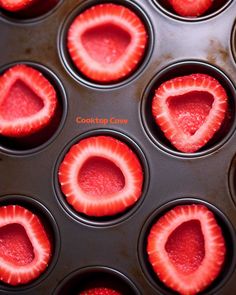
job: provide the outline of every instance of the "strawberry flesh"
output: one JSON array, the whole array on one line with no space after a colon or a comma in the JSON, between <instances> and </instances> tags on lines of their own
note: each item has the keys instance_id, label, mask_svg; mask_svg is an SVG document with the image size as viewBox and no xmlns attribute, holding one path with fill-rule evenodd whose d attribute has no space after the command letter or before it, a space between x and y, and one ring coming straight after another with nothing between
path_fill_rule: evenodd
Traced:
<instances>
[{"instance_id":1,"label":"strawberry flesh","mask_svg":"<svg viewBox=\"0 0 236 295\"><path fill-rule=\"evenodd\" d=\"M196 17L200 16L206 12L212 5L213 4L213 0L169 0L169 1L176 13L182 16L187 17Z\"/></svg>"},{"instance_id":2,"label":"strawberry flesh","mask_svg":"<svg viewBox=\"0 0 236 295\"><path fill-rule=\"evenodd\" d=\"M141 197L143 181L143 173L141 164L135 153L124 143L110 136L96 136L83 139L76 144L72 146L60 165L58 175L62 191L66 197L67 202L72 205L77 212L83 213L89 216L93 216L98 217L115 215L122 212L135 203Z\"/></svg>"},{"instance_id":3,"label":"strawberry flesh","mask_svg":"<svg viewBox=\"0 0 236 295\"><path fill-rule=\"evenodd\" d=\"M22 284L26 284L38 278L46 269L50 260L52 252L52 246L47 233L43 225L37 216L27 209L21 206L16 205L0 206L0 280L5 283L14 286Z\"/></svg>"},{"instance_id":4,"label":"strawberry flesh","mask_svg":"<svg viewBox=\"0 0 236 295\"><path fill-rule=\"evenodd\" d=\"M67 37L67 46L70 56L76 67L84 76L94 81L102 83L111 83L125 78L135 70L143 58L147 44L148 35L145 26L140 18L131 10L124 6L111 3L104 3L92 6L78 15L72 23L69 29Z\"/></svg>"},{"instance_id":5,"label":"strawberry flesh","mask_svg":"<svg viewBox=\"0 0 236 295\"><path fill-rule=\"evenodd\" d=\"M131 40L131 36L126 31L119 27L115 25L111 24L103 24L105 25L98 26L88 30L83 34L81 38L83 46L87 51L91 58L97 61L101 64L107 64L105 65L111 64L117 61L124 53Z\"/></svg>"},{"instance_id":6,"label":"strawberry flesh","mask_svg":"<svg viewBox=\"0 0 236 295\"><path fill-rule=\"evenodd\" d=\"M125 180L123 174L119 168L112 162L104 158L100 157L92 157L86 161L81 169L79 173L78 181L81 188L84 192L94 196L100 196L100 197L104 196L118 192L123 188L125 184Z\"/></svg>"},{"instance_id":7,"label":"strawberry flesh","mask_svg":"<svg viewBox=\"0 0 236 295\"><path fill-rule=\"evenodd\" d=\"M172 232L167 241L165 248L171 261L178 271L187 274L194 272L198 268L202 261L205 255L204 237L201 230L201 226L199 220L192 220L183 223Z\"/></svg>"},{"instance_id":8,"label":"strawberry flesh","mask_svg":"<svg viewBox=\"0 0 236 295\"><path fill-rule=\"evenodd\" d=\"M193 295L197 294L208 287L218 276L222 269L224 264L226 249L225 241L221 229L216 220L214 215L206 206L198 204L176 206L158 219L152 227L148 236L147 242L147 247L148 259L152 266L155 273L162 282L168 287L183 295Z\"/></svg>"},{"instance_id":9,"label":"strawberry flesh","mask_svg":"<svg viewBox=\"0 0 236 295\"><path fill-rule=\"evenodd\" d=\"M170 113L177 124L183 131L185 133L189 135L194 135L197 130L203 125L212 107L214 99L210 93L202 91L193 91L182 95L170 97L168 98L169 106Z\"/></svg>"},{"instance_id":10,"label":"strawberry flesh","mask_svg":"<svg viewBox=\"0 0 236 295\"><path fill-rule=\"evenodd\" d=\"M30 116L40 111L43 107L43 101L26 85L21 81L16 81L9 90L8 95L7 93L6 97L1 105L1 109L0 113L1 117L7 120L12 120Z\"/></svg>"},{"instance_id":11,"label":"strawberry flesh","mask_svg":"<svg viewBox=\"0 0 236 295\"><path fill-rule=\"evenodd\" d=\"M163 83L156 89L152 104L152 113L157 124L163 132L166 137L175 148L181 152L192 153L197 151L208 143L222 126L228 110L228 97L226 92L222 85L214 78L208 75L198 73L185 76L176 77Z\"/></svg>"},{"instance_id":12,"label":"strawberry flesh","mask_svg":"<svg viewBox=\"0 0 236 295\"><path fill-rule=\"evenodd\" d=\"M21 266L26 265L32 262L34 258L34 254L32 245L23 226L19 224L10 224L0 228L0 252L3 259L9 261L9 263L13 264L17 266Z\"/></svg>"}]
</instances>

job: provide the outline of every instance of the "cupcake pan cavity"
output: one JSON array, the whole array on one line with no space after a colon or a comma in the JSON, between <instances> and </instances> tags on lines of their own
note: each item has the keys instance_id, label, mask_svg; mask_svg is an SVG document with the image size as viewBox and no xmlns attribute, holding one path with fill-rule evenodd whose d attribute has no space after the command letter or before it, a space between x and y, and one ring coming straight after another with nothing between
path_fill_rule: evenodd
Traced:
<instances>
[{"instance_id":1,"label":"cupcake pan cavity","mask_svg":"<svg viewBox=\"0 0 236 295\"><path fill-rule=\"evenodd\" d=\"M29 140L28 145L0 137L0 204L9 204L13 200L46 217L49 227L54 234L55 250L52 262L46 272L38 280L24 287L7 287L1 283L0 294L38 295L45 294L51 295L81 287L76 282L85 279L99 277L117 285L122 281L127 288L123 291L125 295L139 294L148 295L173 295L152 274L144 253L146 230L151 222L174 202L205 202L215 212L225 234L227 243L233 245L229 247L227 262L220 277L201 294L228 295L236 288L235 254L236 200L235 158L236 154L235 113L236 102L235 19L236 1L228 1L218 10L194 20L179 18L163 10L162 1L123 0L115 1L132 9L144 20L149 36L149 45L144 58L137 70L129 77L118 83L110 85L101 85L87 80L75 71L66 51L65 37L66 31L74 16L86 8L101 2L88 0L82 1L61 1L49 12L42 16L25 20L7 16L1 10L0 21L0 74L10 66L19 63L26 63L42 71L55 87L60 100L61 112L56 128L41 141L37 138ZM125 142L137 154L143 167L145 181L141 198L133 207L119 216L103 220L89 219L76 213L65 203L57 179L58 166L69 147L80 139L100 134L113 136ZM205 147L193 154L180 153L169 144L153 124L150 106L152 96L156 83L193 72L207 73L219 80L226 89L229 99L230 119L225 129Z\"/></svg>"}]
</instances>

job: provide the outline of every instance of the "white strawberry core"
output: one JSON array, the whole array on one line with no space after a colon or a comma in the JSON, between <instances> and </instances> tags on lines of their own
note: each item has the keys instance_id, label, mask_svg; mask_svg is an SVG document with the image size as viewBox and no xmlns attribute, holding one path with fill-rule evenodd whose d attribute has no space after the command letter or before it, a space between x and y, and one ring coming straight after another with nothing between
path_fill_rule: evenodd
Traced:
<instances>
[{"instance_id":1,"label":"white strawberry core","mask_svg":"<svg viewBox=\"0 0 236 295\"><path fill-rule=\"evenodd\" d=\"M118 167L111 161L105 158L101 157L90 157L83 165L80 170L78 176L78 182L80 187L84 192L89 194L92 196L104 196L111 195L118 192L122 190L125 185L125 179L123 174L119 167Z\"/></svg>"},{"instance_id":2,"label":"white strawberry core","mask_svg":"<svg viewBox=\"0 0 236 295\"><path fill-rule=\"evenodd\" d=\"M191 136L195 134L198 129L204 124L211 110L214 99L213 95L211 93L204 91L192 91L187 93L180 95L169 97L167 100L169 108L170 114L179 128L187 135Z\"/></svg>"},{"instance_id":3,"label":"white strawberry core","mask_svg":"<svg viewBox=\"0 0 236 295\"><path fill-rule=\"evenodd\" d=\"M1 104L1 110L0 115L3 119L8 120L15 120L21 118L27 117L35 114L39 112L44 106L42 99L31 90L23 81L17 80L9 89L7 94Z\"/></svg>"},{"instance_id":4,"label":"white strawberry core","mask_svg":"<svg viewBox=\"0 0 236 295\"><path fill-rule=\"evenodd\" d=\"M82 34L81 39L83 45L90 57L98 62L98 63L108 65L113 63L120 59L120 57L124 54L126 49L131 41L131 37L129 33L116 25L111 23L107 23L87 30Z\"/></svg>"},{"instance_id":5,"label":"white strawberry core","mask_svg":"<svg viewBox=\"0 0 236 295\"><path fill-rule=\"evenodd\" d=\"M23 266L28 264L32 262L35 256L33 251L33 247L23 226L17 223L13 223L4 226L0 228L0 256L5 260L14 265L19 266Z\"/></svg>"}]
</instances>

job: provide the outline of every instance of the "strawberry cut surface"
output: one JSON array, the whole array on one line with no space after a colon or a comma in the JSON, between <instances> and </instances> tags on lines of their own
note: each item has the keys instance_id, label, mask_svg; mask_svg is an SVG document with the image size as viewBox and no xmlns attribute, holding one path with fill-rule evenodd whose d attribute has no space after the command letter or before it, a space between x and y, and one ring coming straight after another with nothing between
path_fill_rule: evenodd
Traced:
<instances>
[{"instance_id":1,"label":"strawberry cut surface","mask_svg":"<svg viewBox=\"0 0 236 295\"><path fill-rule=\"evenodd\" d=\"M17 81L11 88L8 95L1 105L1 108L2 118L6 120L11 120L18 119L26 117L33 115L38 112L43 108L43 103L41 99L28 87L23 83L21 81Z\"/></svg>"},{"instance_id":2,"label":"strawberry cut surface","mask_svg":"<svg viewBox=\"0 0 236 295\"><path fill-rule=\"evenodd\" d=\"M214 135L220 128L225 118L228 107L228 102L227 93L217 80L208 75L202 74L192 74L192 75L174 78L161 84L156 90L152 103L152 113L156 123L161 129L166 137L177 150L184 152L195 152L204 146Z\"/></svg>"},{"instance_id":3,"label":"strawberry cut surface","mask_svg":"<svg viewBox=\"0 0 236 295\"><path fill-rule=\"evenodd\" d=\"M11 67L0 78L0 134L11 137L21 137L30 135L37 132L48 124L49 124L55 112L57 104L57 96L55 90L48 80L37 70L31 67L22 64Z\"/></svg>"},{"instance_id":4,"label":"strawberry cut surface","mask_svg":"<svg viewBox=\"0 0 236 295\"><path fill-rule=\"evenodd\" d=\"M77 211L85 214L89 216L108 216L117 214L122 212L132 205L141 197L143 181L143 174L142 167L135 153L124 143L110 136L96 136L83 139L76 144L72 146L60 165L58 175L61 188L69 204Z\"/></svg>"},{"instance_id":5,"label":"strawberry cut surface","mask_svg":"<svg viewBox=\"0 0 236 295\"><path fill-rule=\"evenodd\" d=\"M19 224L10 224L0 228L0 253L2 253L2 258L17 266L23 266L28 264L32 262L34 258L34 254L32 245L23 226Z\"/></svg>"},{"instance_id":6,"label":"strawberry cut surface","mask_svg":"<svg viewBox=\"0 0 236 295\"><path fill-rule=\"evenodd\" d=\"M98 287L94 288L91 288L86 290L79 293L78 295L122 295L121 293L115 290L109 288L103 287Z\"/></svg>"},{"instance_id":7,"label":"strawberry cut surface","mask_svg":"<svg viewBox=\"0 0 236 295\"><path fill-rule=\"evenodd\" d=\"M82 167L79 173L78 181L81 188L85 193L96 196L104 196L108 195L113 194L122 190L125 185L125 180L123 175L120 169L111 161L104 158L98 157L92 157L86 161Z\"/></svg>"},{"instance_id":8,"label":"strawberry cut surface","mask_svg":"<svg viewBox=\"0 0 236 295\"><path fill-rule=\"evenodd\" d=\"M204 237L201 230L201 223L197 220L192 220L183 223L172 232L165 245L165 249L168 254L169 258L172 263L176 268L180 272L188 274L194 272L200 265L205 255L204 241ZM192 258L194 254L194 259Z\"/></svg>"},{"instance_id":9,"label":"strawberry cut surface","mask_svg":"<svg viewBox=\"0 0 236 295\"><path fill-rule=\"evenodd\" d=\"M180 15L180 16L189 17L196 17L200 16L206 12L212 5L213 4L213 0L169 0L169 2L176 13Z\"/></svg>"},{"instance_id":10,"label":"strawberry cut surface","mask_svg":"<svg viewBox=\"0 0 236 295\"><path fill-rule=\"evenodd\" d=\"M0 280L7 284L15 286L28 283L39 277L46 269L50 260L52 252L52 247L44 227L38 217L30 211L21 206L15 205L10 205L6 206L0 207Z\"/></svg>"},{"instance_id":11,"label":"strawberry cut surface","mask_svg":"<svg viewBox=\"0 0 236 295\"><path fill-rule=\"evenodd\" d=\"M81 73L90 79L94 81L107 83L117 81L129 75L135 70L142 59L146 48L148 38L145 26L137 15L129 9L123 6L109 3L92 6L77 16L69 28L67 39L67 46L72 60Z\"/></svg>"},{"instance_id":12,"label":"strawberry cut surface","mask_svg":"<svg viewBox=\"0 0 236 295\"><path fill-rule=\"evenodd\" d=\"M15 12L23 10L27 8L37 1L38 0L0 0L0 7L6 10L11 12Z\"/></svg>"},{"instance_id":13,"label":"strawberry cut surface","mask_svg":"<svg viewBox=\"0 0 236 295\"><path fill-rule=\"evenodd\" d=\"M173 208L160 218L152 227L149 233L147 248L148 258L152 266L154 271L159 278L165 285L183 295L192 295L197 294L207 288L218 276L223 266L226 253L226 246L222 231L216 220L214 215L205 205L193 204L191 205L183 205Z\"/></svg>"}]
</instances>

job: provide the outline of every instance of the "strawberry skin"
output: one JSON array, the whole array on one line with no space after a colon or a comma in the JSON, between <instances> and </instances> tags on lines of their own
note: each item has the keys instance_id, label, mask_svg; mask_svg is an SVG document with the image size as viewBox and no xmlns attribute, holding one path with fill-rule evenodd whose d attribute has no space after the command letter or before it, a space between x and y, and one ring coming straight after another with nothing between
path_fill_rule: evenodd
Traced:
<instances>
[{"instance_id":1,"label":"strawberry skin","mask_svg":"<svg viewBox=\"0 0 236 295\"><path fill-rule=\"evenodd\" d=\"M94 288L88 289L79 293L78 295L122 295L121 293L112 289L103 287L104 288L100 287L98 287Z\"/></svg>"},{"instance_id":2,"label":"strawberry skin","mask_svg":"<svg viewBox=\"0 0 236 295\"><path fill-rule=\"evenodd\" d=\"M180 16L189 17L196 17L200 16L206 12L212 5L213 4L213 0L169 0L169 1L176 13L180 15Z\"/></svg>"},{"instance_id":3,"label":"strawberry skin","mask_svg":"<svg viewBox=\"0 0 236 295\"><path fill-rule=\"evenodd\" d=\"M124 143L110 136L97 136L84 139L78 143L71 147L60 166L58 175L62 191L66 197L67 202L72 205L76 211L83 213L89 216L108 216L117 214L125 210L132 205L141 197L143 181L143 173L141 165L137 157L131 149Z\"/></svg>"},{"instance_id":4,"label":"strawberry skin","mask_svg":"<svg viewBox=\"0 0 236 295\"><path fill-rule=\"evenodd\" d=\"M0 280L6 283L14 286L22 284L26 284L37 278L47 268L51 255L52 250L51 245L44 228L38 217L28 210L23 207L16 205L10 205L6 206L0 207L0 237L1 235L0 244ZM21 258L24 249L23 245L27 244L19 239L23 240L18 235L19 227L24 229L27 238L28 248L32 254L29 259L30 254L25 254L26 258ZM13 232L6 232L5 228L10 226L15 228L17 224L18 228ZM18 236L18 240L14 237Z\"/></svg>"},{"instance_id":5,"label":"strawberry skin","mask_svg":"<svg viewBox=\"0 0 236 295\"><path fill-rule=\"evenodd\" d=\"M29 7L32 4L38 0L0 0L0 7L8 11L12 12L16 12L24 9Z\"/></svg>"},{"instance_id":6,"label":"strawberry skin","mask_svg":"<svg viewBox=\"0 0 236 295\"><path fill-rule=\"evenodd\" d=\"M165 82L156 89L152 104L152 113L155 120L168 140L180 151L187 153L191 153L196 151L203 147L214 135L219 128L220 128L225 117L228 106L228 100L226 92L217 80L210 76L205 74L193 74L186 76L178 77Z\"/></svg>"},{"instance_id":7,"label":"strawberry skin","mask_svg":"<svg viewBox=\"0 0 236 295\"><path fill-rule=\"evenodd\" d=\"M193 295L198 293L206 288L215 280L222 268L225 259L226 249L224 238L221 229L217 223L213 213L205 205L193 204L189 205L178 206L169 211L158 220L152 227L148 237L147 250L150 262L155 272L161 281L170 288L178 292L183 295Z\"/></svg>"},{"instance_id":8,"label":"strawberry skin","mask_svg":"<svg viewBox=\"0 0 236 295\"><path fill-rule=\"evenodd\" d=\"M147 43L147 33L144 25L137 15L129 9L123 6L110 3L93 6L86 10L76 17L69 29L67 39L67 46L72 60L81 73L90 79L99 82L107 83L116 81L124 78L135 70L142 58L144 54Z\"/></svg>"},{"instance_id":9,"label":"strawberry skin","mask_svg":"<svg viewBox=\"0 0 236 295\"><path fill-rule=\"evenodd\" d=\"M10 137L21 137L30 135L38 131L47 125L51 120L55 112L57 105L57 95L55 89L45 77L37 70L23 64L19 64L8 69L0 78L0 134ZM36 102L29 99L32 95L37 97ZM14 95L11 94L14 88Z\"/></svg>"}]
</instances>

